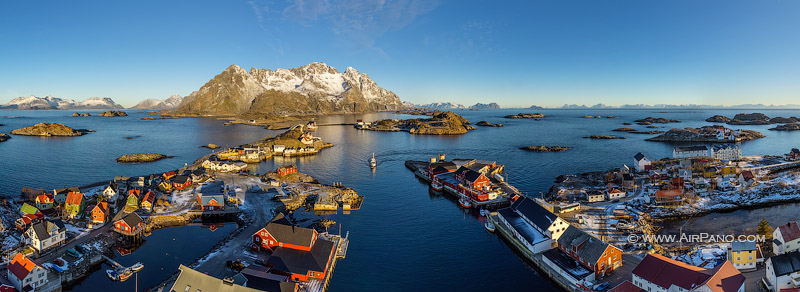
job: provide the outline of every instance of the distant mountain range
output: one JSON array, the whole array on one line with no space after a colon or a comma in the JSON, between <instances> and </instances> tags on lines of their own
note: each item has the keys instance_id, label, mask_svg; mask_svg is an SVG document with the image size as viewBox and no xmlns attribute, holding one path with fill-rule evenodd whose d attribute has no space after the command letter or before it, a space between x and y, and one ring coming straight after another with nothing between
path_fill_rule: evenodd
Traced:
<instances>
[{"instance_id":1,"label":"distant mountain range","mask_svg":"<svg viewBox=\"0 0 800 292\"><path fill-rule=\"evenodd\" d=\"M163 100L155 99L147 99L142 101L129 109L140 110L172 110L178 107L182 101L183 97L179 95L173 95L168 98Z\"/></svg>"},{"instance_id":2,"label":"distant mountain range","mask_svg":"<svg viewBox=\"0 0 800 292\"><path fill-rule=\"evenodd\" d=\"M465 109L467 108L463 105L450 102L436 102L428 104L423 104L415 105L416 108L421 108L433 110L446 110L461 109Z\"/></svg>"},{"instance_id":3,"label":"distant mountain range","mask_svg":"<svg viewBox=\"0 0 800 292\"><path fill-rule=\"evenodd\" d=\"M62 110L73 109L124 109L124 107L114 102L111 98L103 97L92 97L80 102L69 99L63 99L50 96L38 97L32 95L28 97L18 97L13 99L9 102L1 106L0 109L36 110L53 110L58 109Z\"/></svg>"},{"instance_id":4,"label":"distant mountain range","mask_svg":"<svg viewBox=\"0 0 800 292\"><path fill-rule=\"evenodd\" d=\"M320 114L368 112L402 110L407 108L396 94L378 86L370 77L350 67L341 73L334 68L324 63L312 63L301 67L290 69L259 69L251 68L249 72L236 65L232 65L209 81L198 90L185 97L178 107L174 110L174 114L225 116L255 116L262 117L268 114Z\"/></svg>"},{"instance_id":5,"label":"distant mountain range","mask_svg":"<svg viewBox=\"0 0 800 292\"><path fill-rule=\"evenodd\" d=\"M478 103L474 105L469 107L469 109L473 110L477 110L496 109L500 109L500 106L496 103L482 104L484 103Z\"/></svg>"}]
</instances>

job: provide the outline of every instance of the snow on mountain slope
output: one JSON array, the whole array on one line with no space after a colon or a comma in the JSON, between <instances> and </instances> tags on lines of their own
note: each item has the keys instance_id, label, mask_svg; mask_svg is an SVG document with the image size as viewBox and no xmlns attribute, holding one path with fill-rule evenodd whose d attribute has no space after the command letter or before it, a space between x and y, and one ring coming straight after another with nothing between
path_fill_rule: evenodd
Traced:
<instances>
[{"instance_id":1,"label":"snow on mountain slope","mask_svg":"<svg viewBox=\"0 0 800 292\"><path fill-rule=\"evenodd\" d=\"M32 95L28 97L18 97L13 99L4 105L0 106L0 108L7 109L33 110L48 109L58 109L62 110L71 109L120 109L124 107L116 103L110 98L95 97L89 98L81 102L77 102L70 99L63 99L50 96L38 97Z\"/></svg>"}]
</instances>

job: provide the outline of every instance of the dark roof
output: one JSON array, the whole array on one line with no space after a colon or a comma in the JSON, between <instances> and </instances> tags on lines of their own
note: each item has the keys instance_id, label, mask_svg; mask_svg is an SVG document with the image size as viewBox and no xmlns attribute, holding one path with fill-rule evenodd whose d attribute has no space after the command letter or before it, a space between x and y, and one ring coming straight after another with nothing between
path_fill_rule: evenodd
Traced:
<instances>
[{"instance_id":1,"label":"dark roof","mask_svg":"<svg viewBox=\"0 0 800 292\"><path fill-rule=\"evenodd\" d=\"M275 269L281 271L304 275L310 271L319 272L325 272L328 264L328 260L333 252L334 243L324 239L318 239L310 251L305 251L282 247L276 247L272 254L267 260L267 264L271 266Z\"/></svg>"},{"instance_id":2,"label":"dark roof","mask_svg":"<svg viewBox=\"0 0 800 292\"><path fill-rule=\"evenodd\" d=\"M673 150L681 152L692 151L707 151L709 147L705 146L677 146L673 148L675 149Z\"/></svg>"},{"instance_id":3,"label":"dark roof","mask_svg":"<svg viewBox=\"0 0 800 292\"><path fill-rule=\"evenodd\" d=\"M789 253L778 255L770 258L772 266L774 272L777 277L800 271L800 251L795 250Z\"/></svg>"},{"instance_id":4,"label":"dark roof","mask_svg":"<svg viewBox=\"0 0 800 292\"><path fill-rule=\"evenodd\" d=\"M800 153L800 149L796 148L792 148L794 149L791 149L791 153Z\"/></svg>"},{"instance_id":5,"label":"dark roof","mask_svg":"<svg viewBox=\"0 0 800 292\"><path fill-rule=\"evenodd\" d=\"M472 171L470 169L464 166L460 166L454 173L454 175L461 175L467 172Z\"/></svg>"},{"instance_id":6,"label":"dark roof","mask_svg":"<svg viewBox=\"0 0 800 292\"><path fill-rule=\"evenodd\" d=\"M519 234L529 243L533 245L546 240L548 239L540 232L534 229L533 227L520 217L521 216L509 208L504 208L498 210L499 215L503 217L514 229Z\"/></svg>"},{"instance_id":7,"label":"dark roof","mask_svg":"<svg viewBox=\"0 0 800 292\"><path fill-rule=\"evenodd\" d=\"M134 227L138 224L142 222L143 220L139 215L134 212L131 212L120 219L123 221L130 227Z\"/></svg>"},{"instance_id":8,"label":"dark roof","mask_svg":"<svg viewBox=\"0 0 800 292\"><path fill-rule=\"evenodd\" d=\"M77 187L68 187L70 188L66 188L54 189L54 192L59 193L57 194L72 192L80 192L80 189Z\"/></svg>"},{"instance_id":9,"label":"dark roof","mask_svg":"<svg viewBox=\"0 0 800 292\"><path fill-rule=\"evenodd\" d=\"M183 184L190 180L190 178L189 176L181 175L179 176L175 176L173 179L174 182L176 183Z\"/></svg>"},{"instance_id":10,"label":"dark roof","mask_svg":"<svg viewBox=\"0 0 800 292\"><path fill-rule=\"evenodd\" d=\"M573 277L577 279L582 279L592 274L592 272L583 266L577 263L576 261L565 254L561 250L554 248L546 251L542 253L542 255L568 273Z\"/></svg>"},{"instance_id":11,"label":"dark roof","mask_svg":"<svg viewBox=\"0 0 800 292\"><path fill-rule=\"evenodd\" d=\"M265 228L275 239L279 242L303 246L311 246L314 239L314 230L309 228L304 228L295 226L285 217L283 213L280 213L270 221Z\"/></svg>"},{"instance_id":12,"label":"dark roof","mask_svg":"<svg viewBox=\"0 0 800 292\"><path fill-rule=\"evenodd\" d=\"M49 230L54 228L58 228L58 232L66 231L65 225L63 223L59 218L54 220L46 220L40 221L34 224L31 228L33 228L35 234L40 241L44 241L46 239L50 238Z\"/></svg>"},{"instance_id":13,"label":"dark roof","mask_svg":"<svg viewBox=\"0 0 800 292\"><path fill-rule=\"evenodd\" d=\"M645 158L645 155L640 152L638 152L634 157L636 161L639 161Z\"/></svg>"},{"instance_id":14,"label":"dark roof","mask_svg":"<svg viewBox=\"0 0 800 292\"><path fill-rule=\"evenodd\" d=\"M193 171L192 172L191 174L196 176L203 175L205 172L206 171L202 168L198 168Z\"/></svg>"},{"instance_id":15,"label":"dark roof","mask_svg":"<svg viewBox=\"0 0 800 292\"><path fill-rule=\"evenodd\" d=\"M483 175L479 172L472 170L468 170L465 175L464 178L465 180L470 182L474 182Z\"/></svg>"},{"instance_id":16,"label":"dark roof","mask_svg":"<svg viewBox=\"0 0 800 292\"><path fill-rule=\"evenodd\" d=\"M296 283L290 283L285 281L288 277L275 274L270 274L266 272L270 269L269 268L252 265L244 269L241 273L236 275L242 277L247 281L241 286L268 292L286 292L295 291Z\"/></svg>"},{"instance_id":17,"label":"dark roof","mask_svg":"<svg viewBox=\"0 0 800 292\"><path fill-rule=\"evenodd\" d=\"M675 260L656 254L648 254L633 271L632 273L640 277L644 280L650 282L667 289L673 285L689 290L706 285L714 292L731 291L737 291L743 285L745 278L733 265L730 261L726 261L714 268L709 270L694 266Z\"/></svg>"},{"instance_id":18,"label":"dark roof","mask_svg":"<svg viewBox=\"0 0 800 292\"><path fill-rule=\"evenodd\" d=\"M570 250L574 247L579 247L575 255L579 258L585 260L593 265L597 263L602 256L609 245L605 242L586 233L582 230L571 225L567 227L567 228L558 239L558 244Z\"/></svg>"},{"instance_id":19,"label":"dark roof","mask_svg":"<svg viewBox=\"0 0 800 292\"><path fill-rule=\"evenodd\" d=\"M432 170L450 171L454 170L458 168L457 165L452 162L447 161L445 162L431 163L430 166Z\"/></svg>"},{"instance_id":20,"label":"dark roof","mask_svg":"<svg viewBox=\"0 0 800 292\"><path fill-rule=\"evenodd\" d=\"M205 206L206 205L213 199L217 201L218 204L223 204L225 203L224 198L224 196L220 194L218 195L206 195L204 194L200 197L201 201L201 205Z\"/></svg>"},{"instance_id":21,"label":"dark roof","mask_svg":"<svg viewBox=\"0 0 800 292\"><path fill-rule=\"evenodd\" d=\"M526 197L522 197L511 205L511 208L526 218L539 228L539 230L547 230L550 226L558 217L554 214L534 201Z\"/></svg>"}]
</instances>

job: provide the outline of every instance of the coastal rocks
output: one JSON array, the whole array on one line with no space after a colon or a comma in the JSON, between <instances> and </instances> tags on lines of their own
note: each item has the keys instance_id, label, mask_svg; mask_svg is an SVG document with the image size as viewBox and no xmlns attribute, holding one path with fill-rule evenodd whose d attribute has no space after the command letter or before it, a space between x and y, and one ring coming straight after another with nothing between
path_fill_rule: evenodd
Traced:
<instances>
[{"instance_id":1,"label":"coastal rocks","mask_svg":"<svg viewBox=\"0 0 800 292\"><path fill-rule=\"evenodd\" d=\"M680 121L663 118L649 117L646 118L633 121L640 125L649 125L655 123L680 123Z\"/></svg>"},{"instance_id":2,"label":"coastal rocks","mask_svg":"<svg viewBox=\"0 0 800 292\"><path fill-rule=\"evenodd\" d=\"M796 117L792 117L788 118L780 117L769 118L769 117L762 113L751 113L749 114L741 113L736 115L732 118L733 119L719 115L716 115L705 120L709 122L724 123L732 125L759 125L778 124L782 123L785 124L796 123L800 122L800 119Z\"/></svg>"},{"instance_id":3,"label":"coastal rocks","mask_svg":"<svg viewBox=\"0 0 800 292\"><path fill-rule=\"evenodd\" d=\"M217 149L221 147L221 146L214 144L211 143L206 145L200 146L202 147L210 149Z\"/></svg>"},{"instance_id":4,"label":"coastal rocks","mask_svg":"<svg viewBox=\"0 0 800 292\"><path fill-rule=\"evenodd\" d=\"M421 135L454 135L465 134L470 130L474 130L475 128L469 125L469 121L457 114L448 111L433 116L431 119L419 121L415 121L413 126L409 129L409 133Z\"/></svg>"},{"instance_id":5,"label":"coastal rocks","mask_svg":"<svg viewBox=\"0 0 800 292\"><path fill-rule=\"evenodd\" d=\"M148 162L152 162L171 157L162 154L150 153L143 153L141 154L127 154L120 157L116 159L117 162L122 163L135 163Z\"/></svg>"},{"instance_id":6,"label":"coastal rocks","mask_svg":"<svg viewBox=\"0 0 800 292\"><path fill-rule=\"evenodd\" d=\"M10 140L10 136L4 133L0 133L0 142L4 142L8 140L9 138Z\"/></svg>"},{"instance_id":7,"label":"coastal rocks","mask_svg":"<svg viewBox=\"0 0 800 292\"><path fill-rule=\"evenodd\" d=\"M595 118L600 119L605 117L601 116L597 116L587 115L582 118L590 119ZM609 119L617 118L614 116L607 116L604 118Z\"/></svg>"},{"instance_id":8,"label":"coastal rocks","mask_svg":"<svg viewBox=\"0 0 800 292\"><path fill-rule=\"evenodd\" d=\"M538 145L540 146L530 146L522 147L519 149L535 152L559 152L567 150L572 148L573 147L557 146L544 146Z\"/></svg>"},{"instance_id":9,"label":"coastal rocks","mask_svg":"<svg viewBox=\"0 0 800 292\"><path fill-rule=\"evenodd\" d=\"M142 117L144 118L140 118L140 120L155 120L155 117Z\"/></svg>"},{"instance_id":10,"label":"coastal rocks","mask_svg":"<svg viewBox=\"0 0 800 292\"><path fill-rule=\"evenodd\" d=\"M795 131L800 130L800 124L796 123L787 123L789 124L780 125L773 128L768 129L770 130L777 131Z\"/></svg>"},{"instance_id":11,"label":"coastal rocks","mask_svg":"<svg viewBox=\"0 0 800 292\"><path fill-rule=\"evenodd\" d=\"M547 117L543 114L539 113L518 113L520 114L511 115L507 115L503 118L514 119L531 119L542 118Z\"/></svg>"},{"instance_id":12,"label":"coastal rocks","mask_svg":"<svg viewBox=\"0 0 800 292\"><path fill-rule=\"evenodd\" d=\"M503 127L503 125L498 123L499 124L494 124L487 121L481 121L475 124L478 126L493 127Z\"/></svg>"},{"instance_id":13,"label":"coastal rocks","mask_svg":"<svg viewBox=\"0 0 800 292\"><path fill-rule=\"evenodd\" d=\"M658 134L665 133L665 131L660 131L657 130L653 131L632 131L628 133L637 134Z\"/></svg>"},{"instance_id":14,"label":"coastal rocks","mask_svg":"<svg viewBox=\"0 0 800 292\"><path fill-rule=\"evenodd\" d=\"M646 127L648 128L661 128L659 126L651 125L649 126Z\"/></svg>"},{"instance_id":15,"label":"coastal rocks","mask_svg":"<svg viewBox=\"0 0 800 292\"><path fill-rule=\"evenodd\" d=\"M104 112L103 112L99 114L99 116L104 117L116 117L127 116L127 113L123 111L117 111L112 110Z\"/></svg>"},{"instance_id":16,"label":"coastal rocks","mask_svg":"<svg viewBox=\"0 0 800 292\"><path fill-rule=\"evenodd\" d=\"M740 142L762 138L765 136L759 132L751 130L738 130L734 131L720 126L705 126L700 128L686 128L682 129L674 128L663 134L652 138L646 139L646 141L667 142ZM723 137L718 136L719 133L724 133Z\"/></svg>"},{"instance_id":17,"label":"coastal rocks","mask_svg":"<svg viewBox=\"0 0 800 292\"><path fill-rule=\"evenodd\" d=\"M595 139L627 139L624 137L608 135L591 135L593 136L584 137L582 138Z\"/></svg>"},{"instance_id":18,"label":"coastal rocks","mask_svg":"<svg viewBox=\"0 0 800 292\"><path fill-rule=\"evenodd\" d=\"M44 136L48 137L53 136L80 136L88 132L92 132L94 131L81 129L82 130L76 130L59 123L40 123L29 127L18 129L11 131L11 134L15 135L36 136Z\"/></svg>"},{"instance_id":19,"label":"coastal rocks","mask_svg":"<svg viewBox=\"0 0 800 292\"><path fill-rule=\"evenodd\" d=\"M624 132L633 132L638 130L631 128L618 128L611 131Z\"/></svg>"},{"instance_id":20,"label":"coastal rocks","mask_svg":"<svg viewBox=\"0 0 800 292\"><path fill-rule=\"evenodd\" d=\"M626 123L621 123L624 125L632 125L632 123L624 122Z\"/></svg>"},{"instance_id":21,"label":"coastal rocks","mask_svg":"<svg viewBox=\"0 0 800 292\"><path fill-rule=\"evenodd\" d=\"M89 113L81 113L83 114L76 112L72 114L72 117L87 117L92 115Z\"/></svg>"}]
</instances>

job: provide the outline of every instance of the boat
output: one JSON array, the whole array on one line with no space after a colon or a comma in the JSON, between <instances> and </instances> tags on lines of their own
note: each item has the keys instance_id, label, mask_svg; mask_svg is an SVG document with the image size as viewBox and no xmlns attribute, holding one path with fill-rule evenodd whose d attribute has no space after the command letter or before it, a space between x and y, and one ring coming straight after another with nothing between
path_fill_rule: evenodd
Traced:
<instances>
[{"instance_id":1,"label":"boat","mask_svg":"<svg viewBox=\"0 0 800 292\"><path fill-rule=\"evenodd\" d=\"M463 197L459 199L459 205L464 208L471 208L472 205L470 201L465 197Z\"/></svg>"},{"instance_id":2,"label":"boat","mask_svg":"<svg viewBox=\"0 0 800 292\"><path fill-rule=\"evenodd\" d=\"M312 131L317 129L317 124L313 121L307 122L306 129Z\"/></svg>"},{"instance_id":3,"label":"boat","mask_svg":"<svg viewBox=\"0 0 800 292\"><path fill-rule=\"evenodd\" d=\"M495 225L492 222L486 221L484 225L485 229L490 232L493 233L494 233L495 229Z\"/></svg>"},{"instance_id":4,"label":"boat","mask_svg":"<svg viewBox=\"0 0 800 292\"><path fill-rule=\"evenodd\" d=\"M480 215L485 217L489 215L489 212L486 210L482 208L480 210Z\"/></svg>"},{"instance_id":5,"label":"boat","mask_svg":"<svg viewBox=\"0 0 800 292\"><path fill-rule=\"evenodd\" d=\"M132 271L137 272L143 269L144 266L143 265L141 262L137 262L137 263L130 267L130 268Z\"/></svg>"},{"instance_id":6,"label":"boat","mask_svg":"<svg viewBox=\"0 0 800 292\"><path fill-rule=\"evenodd\" d=\"M437 179L436 180L435 178L431 184L432 189L439 192L443 190L443 186L441 182Z\"/></svg>"},{"instance_id":7,"label":"boat","mask_svg":"<svg viewBox=\"0 0 800 292\"><path fill-rule=\"evenodd\" d=\"M370 160L370 164L371 168L376 168L377 162L376 164L376 160L373 152L372 158Z\"/></svg>"},{"instance_id":8,"label":"boat","mask_svg":"<svg viewBox=\"0 0 800 292\"><path fill-rule=\"evenodd\" d=\"M105 271L107 272L106 273L109 278L114 281L118 281L119 279L119 275L116 271L109 269Z\"/></svg>"},{"instance_id":9,"label":"boat","mask_svg":"<svg viewBox=\"0 0 800 292\"><path fill-rule=\"evenodd\" d=\"M122 270L122 272L119 272L119 280L121 281L125 281L133 275L133 271L129 268L125 268L127 269Z\"/></svg>"}]
</instances>

